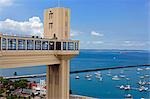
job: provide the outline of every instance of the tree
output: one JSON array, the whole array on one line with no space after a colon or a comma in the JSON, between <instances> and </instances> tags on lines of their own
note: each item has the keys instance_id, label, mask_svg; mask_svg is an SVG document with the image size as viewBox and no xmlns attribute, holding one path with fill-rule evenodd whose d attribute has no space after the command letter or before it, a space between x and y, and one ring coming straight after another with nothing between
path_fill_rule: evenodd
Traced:
<instances>
[{"instance_id":1,"label":"tree","mask_svg":"<svg viewBox=\"0 0 150 99\"><path fill-rule=\"evenodd\" d=\"M27 85L28 81L29 80L23 79L19 79L21 80L16 80L14 83L14 87L17 88L26 88L28 84Z\"/></svg>"}]
</instances>

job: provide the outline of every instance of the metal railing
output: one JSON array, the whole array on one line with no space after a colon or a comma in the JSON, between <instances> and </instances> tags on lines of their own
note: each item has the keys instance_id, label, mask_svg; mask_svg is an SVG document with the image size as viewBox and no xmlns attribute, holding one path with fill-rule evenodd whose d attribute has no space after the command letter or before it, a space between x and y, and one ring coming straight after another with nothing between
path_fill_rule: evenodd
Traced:
<instances>
[{"instance_id":1,"label":"metal railing","mask_svg":"<svg viewBox=\"0 0 150 99\"><path fill-rule=\"evenodd\" d=\"M55 40L43 38L33 37L22 37L12 36L4 35L0 35L0 50L68 50L75 51L79 50L79 41L75 40Z\"/></svg>"}]
</instances>

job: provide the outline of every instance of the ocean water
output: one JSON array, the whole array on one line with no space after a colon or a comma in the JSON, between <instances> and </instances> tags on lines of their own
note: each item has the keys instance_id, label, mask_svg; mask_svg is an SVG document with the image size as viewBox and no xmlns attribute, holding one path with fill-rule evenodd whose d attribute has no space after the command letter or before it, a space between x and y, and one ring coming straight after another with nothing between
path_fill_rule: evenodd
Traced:
<instances>
[{"instance_id":1,"label":"ocean water","mask_svg":"<svg viewBox=\"0 0 150 99\"><path fill-rule=\"evenodd\" d=\"M108 70L102 71L101 72L103 79L104 80L100 81L96 78L95 77L94 72L75 74L71 74L70 77L70 88L74 94L84 95L103 99L108 99L106 98L115 99L123 99L125 94L132 94L133 98L138 99L142 97L146 98L150 98L150 92L140 92L136 90L125 91L118 88L116 86L128 84L132 85L130 86L136 88L140 86L136 83L140 80L140 76L146 75L144 74L150 75L150 70L145 70L145 67L140 67L144 70L139 72L141 73L137 73L137 68L127 68L122 70L122 69L111 70L112 76L117 75L120 75L121 71L124 71L124 75L131 80L127 80L124 78L119 79L121 80L115 81L117 80L112 80L111 76L107 76ZM78 70L89 69L96 68L113 67L118 66L137 65L146 64L150 64L149 57L150 57L150 53L149 51L133 50L132 51L126 50L81 50L79 55L72 59L71 60L71 71ZM13 75L14 72L17 72L19 76L20 75L32 74L45 73L46 69L46 66L38 66L34 67L23 68L7 69L0 69L0 76L9 76ZM86 76L87 74L91 74L92 76L90 81L85 78L85 74ZM41 79L45 79L45 77L41 78L31 79L28 80L34 80L38 81ZM75 79L76 75L80 75L80 79ZM150 81L150 78L146 78L143 80ZM150 86L146 85L146 87L150 87Z\"/></svg>"}]
</instances>

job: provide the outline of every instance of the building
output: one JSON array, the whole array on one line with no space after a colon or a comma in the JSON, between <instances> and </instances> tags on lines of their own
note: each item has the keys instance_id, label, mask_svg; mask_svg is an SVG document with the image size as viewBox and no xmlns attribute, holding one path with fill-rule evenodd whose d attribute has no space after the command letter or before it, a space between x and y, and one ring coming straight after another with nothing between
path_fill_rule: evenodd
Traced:
<instances>
[{"instance_id":1,"label":"building","mask_svg":"<svg viewBox=\"0 0 150 99\"><path fill-rule=\"evenodd\" d=\"M69 60L74 56L78 54L79 54L79 41L74 40L70 40L70 12L68 8L62 8L56 7L58 8L52 8L45 10L44 15L44 38L40 38L36 36L28 37L11 36L7 35L0 34L0 68L9 68L24 67L42 65L46 65L47 67L46 81L47 91L47 99L69 99L69 80L70 62Z\"/></svg>"}]
</instances>

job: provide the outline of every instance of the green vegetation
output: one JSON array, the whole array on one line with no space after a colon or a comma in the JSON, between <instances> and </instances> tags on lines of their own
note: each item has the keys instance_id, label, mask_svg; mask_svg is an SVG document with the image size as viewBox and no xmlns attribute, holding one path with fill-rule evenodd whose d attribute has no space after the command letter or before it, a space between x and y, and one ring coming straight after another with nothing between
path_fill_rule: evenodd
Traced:
<instances>
[{"instance_id":1,"label":"green vegetation","mask_svg":"<svg viewBox=\"0 0 150 99\"><path fill-rule=\"evenodd\" d=\"M28 86L28 80L24 79L17 80L13 81L6 79L5 79L2 77L0 77L0 97L6 97L8 99L24 99L24 97L13 95L12 96L11 92L17 89L27 88ZM25 99L29 99L31 98L27 98Z\"/></svg>"},{"instance_id":2,"label":"green vegetation","mask_svg":"<svg viewBox=\"0 0 150 99\"><path fill-rule=\"evenodd\" d=\"M21 80L16 80L14 83L14 87L17 88L27 88L27 86L28 80L24 79L19 79Z\"/></svg>"}]
</instances>

